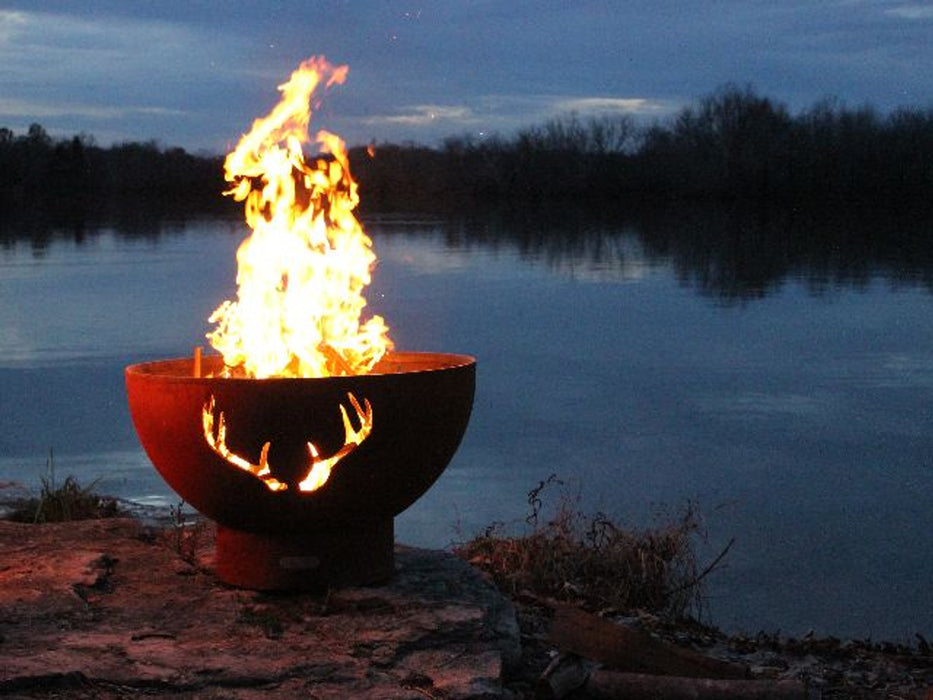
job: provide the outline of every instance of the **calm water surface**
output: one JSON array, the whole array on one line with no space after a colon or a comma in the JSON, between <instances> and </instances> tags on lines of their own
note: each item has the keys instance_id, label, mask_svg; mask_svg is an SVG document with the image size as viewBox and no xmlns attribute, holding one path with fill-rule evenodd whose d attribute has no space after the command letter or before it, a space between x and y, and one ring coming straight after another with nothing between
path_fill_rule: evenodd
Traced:
<instances>
[{"instance_id":1,"label":"calm water surface","mask_svg":"<svg viewBox=\"0 0 933 700\"><path fill-rule=\"evenodd\" d=\"M929 273L881 255L862 263L827 263L822 254L805 253L797 259L752 245L737 261L734 242L673 238L635 226L573 224L568 235L539 235L514 222L446 223L396 219L376 219L368 224L380 261L369 296L373 313L385 315L399 349L471 353L479 359L477 395L471 424L459 452L437 484L395 523L400 541L439 548L481 530L492 521L523 522L527 491L553 472L587 511L602 510L638 527L694 501L704 517L708 538L700 547L708 559L735 537L726 566L709 580L707 615L725 629L908 639L917 631L933 638L933 363L933 302ZM39 246L9 238L0 246L0 482L17 481L35 488L52 447L57 474L98 481L97 489L151 503L177 503L142 453L129 420L121 372L127 363L186 354L202 340L212 308L235 293L235 250L244 232L238 223L210 220L161 227L157 235L134 236L104 228L79 237L52 237Z\"/></svg>"}]
</instances>

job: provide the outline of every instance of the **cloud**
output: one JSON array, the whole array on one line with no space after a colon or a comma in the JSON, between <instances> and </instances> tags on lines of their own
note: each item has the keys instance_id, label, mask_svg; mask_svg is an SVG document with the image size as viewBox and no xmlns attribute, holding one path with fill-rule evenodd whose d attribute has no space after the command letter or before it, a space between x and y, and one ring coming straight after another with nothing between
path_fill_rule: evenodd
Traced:
<instances>
[{"instance_id":1,"label":"cloud","mask_svg":"<svg viewBox=\"0 0 933 700\"><path fill-rule=\"evenodd\" d=\"M0 124L18 130L33 122L41 122L50 134L91 133L101 142L155 139L190 148L222 148L224 142L234 138L253 115L252 107L243 95L259 81L246 73L265 69L264 61L250 60L249 47L214 27L168 20L107 14L81 15L63 12L0 11Z\"/></svg>"},{"instance_id":2,"label":"cloud","mask_svg":"<svg viewBox=\"0 0 933 700\"><path fill-rule=\"evenodd\" d=\"M170 110L165 114L171 115L202 86L214 86L239 80L240 73L226 65L233 50L219 35L163 20L143 20L114 16L84 17L70 14L0 10L0 96L39 105L51 103L102 107L105 115L108 107L121 105L139 114L137 105ZM84 116L92 116L93 109L76 110ZM213 66L224 65L222 72Z\"/></svg>"},{"instance_id":3,"label":"cloud","mask_svg":"<svg viewBox=\"0 0 933 700\"><path fill-rule=\"evenodd\" d=\"M33 12L0 11L0 55L4 62L6 79L24 77L50 79L56 82L63 82L78 75L104 77L96 71L106 67L105 76L123 72L128 63L135 67L145 55L145 47L158 47L160 53L167 54L184 42L185 29L164 23L145 23L116 19L91 20L64 14Z\"/></svg>"},{"instance_id":4,"label":"cloud","mask_svg":"<svg viewBox=\"0 0 933 700\"><path fill-rule=\"evenodd\" d=\"M763 93L801 109L827 93L888 108L902 104L905 94L928 100L929 87L918 67L930 62L929 22L933 20L933 4L919 0L831 0L824 2L751 0L726 3L641 2L627 3L584 2L434 3L406 6L372 0L315 3L313 12L300 2L219 4L174 0L130 4L121 0L6 0L0 6L0 115L20 115L16 130L37 119L50 131L116 134L118 139L157 139L191 148L224 149L278 98L275 89L302 58L316 52L352 67L349 84L328 98L320 120L353 144L377 140L429 142L462 133L506 135L572 112L582 117L626 115L647 121L673 114L687 102L725 82L750 83Z\"/></svg>"},{"instance_id":5,"label":"cloud","mask_svg":"<svg viewBox=\"0 0 933 700\"><path fill-rule=\"evenodd\" d=\"M145 106L110 106L74 103L50 104L46 102L11 98L0 98L0 117L39 119L65 117L82 117L92 119L119 119L141 115L178 117L187 115L186 111L161 107Z\"/></svg>"},{"instance_id":6,"label":"cloud","mask_svg":"<svg viewBox=\"0 0 933 700\"><path fill-rule=\"evenodd\" d=\"M573 112L584 116L601 115L614 113L647 116L663 115L674 111L681 106L679 102L643 96L570 95L564 94L512 94L480 97L483 110L491 114L516 116L538 121Z\"/></svg>"},{"instance_id":7,"label":"cloud","mask_svg":"<svg viewBox=\"0 0 933 700\"><path fill-rule=\"evenodd\" d=\"M439 122L452 122L461 125L475 121L476 117L471 109L465 106L421 105L402 107L403 114L377 115L361 118L359 122L370 126L377 125L427 126L435 125Z\"/></svg>"},{"instance_id":8,"label":"cloud","mask_svg":"<svg viewBox=\"0 0 933 700\"><path fill-rule=\"evenodd\" d=\"M670 102L643 97L572 97L553 99L552 110L560 112L575 112L584 116L600 114L615 113L646 116L667 114L675 108Z\"/></svg>"},{"instance_id":9,"label":"cloud","mask_svg":"<svg viewBox=\"0 0 933 700\"><path fill-rule=\"evenodd\" d=\"M643 97L594 95L590 96L534 94L490 95L480 98L475 113L484 116L488 131L508 132L535 125L573 113L582 118L618 115L627 115L646 120L671 114L682 106L679 101Z\"/></svg>"},{"instance_id":10,"label":"cloud","mask_svg":"<svg viewBox=\"0 0 933 700\"><path fill-rule=\"evenodd\" d=\"M11 40L16 34L18 30L28 22L28 18L26 13L8 10L0 10L0 44L4 44Z\"/></svg>"},{"instance_id":11,"label":"cloud","mask_svg":"<svg viewBox=\"0 0 933 700\"><path fill-rule=\"evenodd\" d=\"M885 10L885 14L909 20L929 20L933 19L933 5L927 4L910 4L908 5L903 5Z\"/></svg>"},{"instance_id":12,"label":"cloud","mask_svg":"<svg viewBox=\"0 0 933 700\"><path fill-rule=\"evenodd\" d=\"M623 114L646 119L670 114L680 107L680 103L646 97L623 97L516 94L477 95L460 104L419 104L402 106L391 112L344 119L348 127L348 141L367 140L366 130L378 129L382 138L389 140L410 140L427 144L437 140L467 132L483 137L493 134L508 136L520 129L541 124L551 119L574 113L584 118L596 116Z\"/></svg>"}]
</instances>

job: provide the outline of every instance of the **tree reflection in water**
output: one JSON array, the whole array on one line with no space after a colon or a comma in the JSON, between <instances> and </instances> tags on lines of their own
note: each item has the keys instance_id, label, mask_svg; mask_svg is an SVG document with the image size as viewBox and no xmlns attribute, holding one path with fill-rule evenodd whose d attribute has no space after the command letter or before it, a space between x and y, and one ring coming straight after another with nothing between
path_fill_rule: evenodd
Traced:
<instances>
[{"instance_id":1,"label":"tree reflection in water","mask_svg":"<svg viewBox=\"0 0 933 700\"><path fill-rule=\"evenodd\" d=\"M459 214L399 217L407 234L418 232L420 217L425 231L442 230L446 245L453 249L516 250L522 258L570 275L619 280L639 275L647 268L671 265L681 283L722 303L740 303L764 297L780 288L788 278L803 281L810 293L819 294L838 287L861 289L880 279L896 287L922 287L933 292L933 214L903 210L880 210L848 204L814 209L765 208L760 205L655 203L622 210L593 205L481 209ZM129 238L157 239L185 231L185 222L202 217L229 219L235 229L237 214L221 206L205 211L187 206L173 209L168 201L139 201L93 211L64 205L50 209L25 210L0 222L0 249L27 243L38 258L53 240L70 240L80 245L104 229ZM369 214L380 221L380 231L391 233L393 218Z\"/></svg>"},{"instance_id":2,"label":"tree reflection in water","mask_svg":"<svg viewBox=\"0 0 933 700\"><path fill-rule=\"evenodd\" d=\"M835 207L818 210L772 210L756 207L667 204L625 212L566 208L503 211L448 221L444 229L450 247L484 246L493 250L510 246L526 259L543 262L555 269L586 268L590 274L623 279L643 268L670 264L683 284L724 304L763 298L781 287L787 278L802 280L814 295L836 287L863 288L880 278L895 286L921 286L933 292L933 217L908 213Z\"/></svg>"}]
</instances>

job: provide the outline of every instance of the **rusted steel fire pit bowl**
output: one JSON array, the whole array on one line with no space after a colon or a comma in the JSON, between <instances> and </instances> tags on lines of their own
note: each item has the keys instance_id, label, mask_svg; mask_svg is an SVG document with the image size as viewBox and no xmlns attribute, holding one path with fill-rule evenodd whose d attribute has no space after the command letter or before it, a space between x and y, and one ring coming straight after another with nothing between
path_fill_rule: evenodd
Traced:
<instances>
[{"instance_id":1,"label":"rusted steel fire pit bowl","mask_svg":"<svg viewBox=\"0 0 933 700\"><path fill-rule=\"evenodd\" d=\"M125 373L131 416L144 449L166 482L189 504L217 523L216 565L218 577L229 584L256 589L308 589L379 582L390 577L394 569L393 518L423 494L445 469L465 431L473 404L476 359L465 355L399 352L386 355L370 374L355 376L256 379L211 377L222 368L220 357L205 357L199 378L192 358L157 361L128 366ZM338 462L323 485L308 492L298 488L300 475L308 470L310 441L323 458L341 452L348 431L341 406L354 430L359 428L363 411L372 416L371 433ZM229 452L252 464L260 463L263 451L277 490L215 449L205 435L205 414L225 424L224 443Z\"/></svg>"}]
</instances>

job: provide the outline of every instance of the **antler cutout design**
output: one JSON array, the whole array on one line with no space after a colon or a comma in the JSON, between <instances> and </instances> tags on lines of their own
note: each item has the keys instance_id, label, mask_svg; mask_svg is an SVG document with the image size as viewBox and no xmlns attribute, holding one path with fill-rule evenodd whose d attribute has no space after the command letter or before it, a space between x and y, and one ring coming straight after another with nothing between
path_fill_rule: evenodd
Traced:
<instances>
[{"instance_id":1,"label":"antler cutout design","mask_svg":"<svg viewBox=\"0 0 933 700\"><path fill-rule=\"evenodd\" d=\"M359 429L354 428L344 404L339 404L344 426L345 437L343 446L329 457L322 458L317 447L310 440L307 444L309 455L309 466L306 475L298 484L298 489L303 492L311 492L323 486L327 481L334 467L344 458L355 450L370 435L373 425L373 412L370 402L364 398L363 407L352 393L348 393L347 397L356 414L357 419L360 425ZM231 451L226 444L226 424L224 413L220 412L215 425L215 400L212 396L202 409L203 432L207 443L213 451L228 463L249 473L263 481L271 491L287 490L288 485L274 478L267 459L271 442L266 442L262 448L257 465Z\"/></svg>"}]
</instances>

